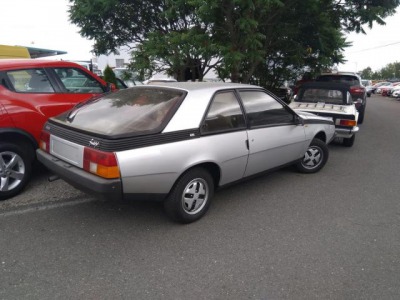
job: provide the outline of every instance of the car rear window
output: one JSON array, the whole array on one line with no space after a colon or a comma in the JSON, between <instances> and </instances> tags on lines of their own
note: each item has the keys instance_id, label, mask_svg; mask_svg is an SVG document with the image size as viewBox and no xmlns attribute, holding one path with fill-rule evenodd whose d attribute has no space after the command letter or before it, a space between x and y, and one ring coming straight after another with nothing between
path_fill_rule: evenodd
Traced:
<instances>
[{"instance_id":1,"label":"car rear window","mask_svg":"<svg viewBox=\"0 0 400 300\"><path fill-rule=\"evenodd\" d=\"M352 85L360 85L360 81L359 80L356 76L346 75L322 75L324 76L319 76L317 79L317 81L322 82L335 82L344 83Z\"/></svg>"},{"instance_id":2,"label":"car rear window","mask_svg":"<svg viewBox=\"0 0 400 300\"><path fill-rule=\"evenodd\" d=\"M299 98L295 101L299 102L323 103L332 104L344 104L344 96L342 91L341 90L329 89L320 89L314 88L316 89L307 89L301 90L299 94L300 94Z\"/></svg>"},{"instance_id":3,"label":"car rear window","mask_svg":"<svg viewBox=\"0 0 400 300\"><path fill-rule=\"evenodd\" d=\"M64 114L56 118L57 119L79 129L109 136L118 135L136 134L146 132L157 132L161 130L180 104L186 93L185 91L175 89L151 88L138 87L122 90L92 99Z\"/></svg>"}]
</instances>

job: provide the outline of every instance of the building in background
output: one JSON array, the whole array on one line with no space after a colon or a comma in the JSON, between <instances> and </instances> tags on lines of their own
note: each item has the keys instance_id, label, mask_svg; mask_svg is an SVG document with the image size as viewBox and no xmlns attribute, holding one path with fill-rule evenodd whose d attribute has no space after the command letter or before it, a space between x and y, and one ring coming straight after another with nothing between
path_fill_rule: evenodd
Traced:
<instances>
[{"instance_id":1,"label":"building in background","mask_svg":"<svg viewBox=\"0 0 400 300\"><path fill-rule=\"evenodd\" d=\"M129 48L125 47L119 49L119 54L116 54L112 53L108 55L102 55L98 56L93 59L93 63L97 64L99 70L104 71L105 67L108 65L112 68L126 68L129 63L130 59L130 52Z\"/></svg>"}]
</instances>

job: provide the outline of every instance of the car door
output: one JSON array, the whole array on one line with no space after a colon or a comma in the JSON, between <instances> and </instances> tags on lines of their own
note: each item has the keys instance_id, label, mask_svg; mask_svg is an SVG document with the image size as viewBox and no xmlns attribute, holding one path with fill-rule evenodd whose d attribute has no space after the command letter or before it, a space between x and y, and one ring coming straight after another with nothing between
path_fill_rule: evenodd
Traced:
<instances>
[{"instance_id":1,"label":"car door","mask_svg":"<svg viewBox=\"0 0 400 300\"><path fill-rule=\"evenodd\" d=\"M213 161L217 162L221 169L220 186L240 179L243 177L246 167L249 153L247 145L247 135L245 118L242 108L234 91L223 91L214 95L202 125L201 127L202 139L207 150Z\"/></svg>"},{"instance_id":2,"label":"car door","mask_svg":"<svg viewBox=\"0 0 400 300\"><path fill-rule=\"evenodd\" d=\"M9 70L5 71L5 75L9 84L9 88L4 90L4 98L8 100L6 103L5 109L9 112L16 127L30 133L38 138L42 127L44 123L48 118L61 113L72 107L69 100L59 96L57 85L53 82L44 68L32 68Z\"/></svg>"},{"instance_id":3,"label":"car door","mask_svg":"<svg viewBox=\"0 0 400 300\"><path fill-rule=\"evenodd\" d=\"M240 90L239 94L245 109L248 124L249 156L245 176L248 176L283 165L296 160L302 157L306 141L304 127L296 121L296 114L287 107L271 96L266 92L262 90Z\"/></svg>"}]
</instances>

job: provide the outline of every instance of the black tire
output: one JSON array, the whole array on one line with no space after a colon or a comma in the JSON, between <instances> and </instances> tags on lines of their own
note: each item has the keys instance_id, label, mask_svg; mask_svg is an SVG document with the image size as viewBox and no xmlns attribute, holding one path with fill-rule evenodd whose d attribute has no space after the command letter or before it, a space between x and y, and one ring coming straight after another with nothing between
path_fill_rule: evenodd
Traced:
<instances>
[{"instance_id":1,"label":"black tire","mask_svg":"<svg viewBox=\"0 0 400 300\"><path fill-rule=\"evenodd\" d=\"M299 172L306 173L313 173L317 172L324 167L328 159L329 155L329 150L325 142L319 139L314 138L310 144L303 158L296 165Z\"/></svg>"},{"instance_id":2,"label":"black tire","mask_svg":"<svg viewBox=\"0 0 400 300\"><path fill-rule=\"evenodd\" d=\"M9 143L0 144L0 200L4 200L13 197L21 192L28 182L30 178L32 170L32 156L29 150L33 150L25 145Z\"/></svg>"},{"instance_id":3,"label":"black tire","mask_svg":"<svg viewBox=\"0 0 400 300\"><path fill-rule=\"evenodd\" d=\"M355 134L353 134L351 138L343 138L343 145L347 147L352 147L354 143L355 139Z\"/></svg>"},{"instance_id":4,"label":"black tire","mask_svg":"<svg viewBox=\"0 0 400 300\"><path fill-rule=\"evenodd\" d=\"M359 112L358 121L357 120L358 124L362 124L364 120L364 118L366 107L366 101L364 105L362 108Z\"/></svg>"},{"instance_id":5,"label":"black tire","mask_svg":"<svg viewBox=\"0 0 400 300\"><path fill-rule=\"evenodd\" d=\"M362 124L364 120L364 115L365 111L363 110L359 113L358 122L356 123L361 124Z\"/></svg>"},{"instance_id":6,"label":"black tire","mask_svg":"<svg viewBox=\"0 0 400 300\"><path fill-rule=\"evenodd\" d=\"M164 208L167 215L175 221L182 223L191 223L201 218L207 211L214 193L214 182L212 177L208 171L203 168L195 168L186 172L178 179L164 203ZM194 195L191 191L195 191Z\"/></svg>"}]
</instances>

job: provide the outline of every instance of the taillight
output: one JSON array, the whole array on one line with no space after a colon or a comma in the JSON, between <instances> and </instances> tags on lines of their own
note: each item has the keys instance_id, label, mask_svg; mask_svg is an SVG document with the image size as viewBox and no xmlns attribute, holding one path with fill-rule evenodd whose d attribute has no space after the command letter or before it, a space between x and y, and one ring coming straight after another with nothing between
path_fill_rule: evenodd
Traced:
<instances>
[{"instance_id":1,"label":"taillight","mask_svg":"<svg viewBox=\"0 0 400 300\"><path fill-rule=\"evenodd\" d=\"M50 133L46 131L42 130L40 135L39 146L42 150L49 153L50 151Z\"/></svg>"},{"instance_id":2,"label":"taillight","mask_svg":"<svg viewBox=\"0 0 400 300\"><path fill-rule=\"evenodd\" d=\"M357 121L356 120L340 119L336 119L336 125L343 126L353 127L357 125Z\"/></svg>"},{"instance_id":3,"label":"taillight","mask_svg":"<svg viewBox=\"0 0 400 300\"><path fill-rule=\"evenodd\" d=\"M101 177L110 179L113 178L119 178L120 174L119 169L116 158L115 153L111 152L105 152L86 147L84 149L84 157L83 166L84 170L97 175Z\"/></svg>"},{"instance_id":4,"label":"taillight","mask_svg":"<svg viewBox=\"0 0 400 300\"><path fill-rule=\"evenodd\" d=\"M364 93L365 89L363 87L355 86L351 86L350 88L350 92L351 94L356 93Z\"/></svg>"}]
</instances>

